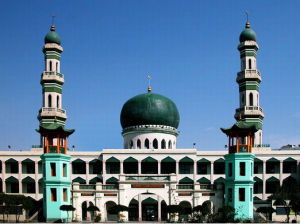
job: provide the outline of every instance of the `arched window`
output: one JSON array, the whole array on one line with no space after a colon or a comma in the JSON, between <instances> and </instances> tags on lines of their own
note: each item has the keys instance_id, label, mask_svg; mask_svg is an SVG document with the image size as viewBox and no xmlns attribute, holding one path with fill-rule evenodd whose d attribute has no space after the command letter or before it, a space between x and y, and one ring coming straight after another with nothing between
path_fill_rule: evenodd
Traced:
<instances>
[{"instance_id":1,"label":"arched window","mask_svg":"<svg viewBox=\"0 0 300 224\"><path fill-rule=\"evenodd\" d=\"M48 98L48 107L52 107L52 97L49 93Z\"/></svg>"},{"instance_id":2,"label":"arched window","mask_svg":"<svg viewBox=\"0 0 300 224\"><path fill-rule=\"evenodd\" d=\"M259 106L259 95L257 93L257 106Z\"/></svg>"},{"instance_id":3,"label":"arched window","mask_svg":"<svg viewBox=\"0 0 300 224\"><path fill-rule=\"evenodd\" d=\"M147 139L146 138L144 148L149 149L149 140Z\"/></svg>"},{"instance_id":4,"label":"arched window","mask_svg":"<svg viewBox=\"0 0 300 224\"><path fill-rule=\"evenodd\" d=\"M128 148L133 149L133 141L131 139L130 143L130 147Z\"/></svg>"},{"instance_id":5,"label":"arched window","mask_svg":"<svg viewBox=\"0 0 300 224\"><path fill-rule=\"evenodd\" d=\"M168 145L168 149L172 149L172 144L171 140L169 140Z\"/></svg>"},{"instance_id":6,"label":"arched window","mask_svg":"<svg viewBox=\"0 0 300 224\"><path fill-rule=\"evenodd\" d=\"M52 71L52 61L50 61L49 64L49 71Z\"/></svg>"},{"instance_id":7,"label":"arched window","mask_svg":"<svg viewBox=\"0 0 300 224\"><path fill-rule=\"evenodd\" d=\"M251 92L249 95L249 105L252 106L253 106L253 94Z\"/></svg>"},{"instance_id":8,"label":"arched window","mask_svg":"<svg viewBox=\"0 0 300 224\"><path fill-rule=\"evenodd\" d=\"M155 139L153 141L153 147L154 149L158 149L158 141L159 140Z\"/></svg>"},{"instance_id":9,"label":"arched window","mask_svg":"<svg viewBox=\"0 0 300 224\"><path fill-rule=\"evenodd\" d=\"M59 103L59 99L60 99L58 95L57 96L57 108L59 108L60 104Z\"/></svg>"},{"instance_id":10,"label":"arched window","mask_svg":"<svg viewBox=\"0 0 300 224\"><path fill-rule=\"evenodd\" d=\"M250 58L249 61L249 69L252 69L252 62Z\"/></svg>"},{"instance_id":11,"label":"arched window","mask_svg":"<svg viewBox=\"0 0 300 224\"><path fill-rule=\"evenodd\" d=\"M141 149L141 142L139 138L137 141L137 149Z\"/></svg>"},{"instance_id":12,"label":"arched window","mask_svg":"<svg viewBox=\"0 0 300 224\"><path fill-rule=\"evenodd\" d=\"M166 149L166 141L163 139L161 143L161 149Z\"/></svg>"},{"instance_id":13,"label":"arched window","mask_svg":"<svg viewBox=\"0 0 300 224\"><path fill-rule=\"evenodd\" d=\"M58 62L56 62L56 72L58 72Z\"/></svg>"}]
</instances>

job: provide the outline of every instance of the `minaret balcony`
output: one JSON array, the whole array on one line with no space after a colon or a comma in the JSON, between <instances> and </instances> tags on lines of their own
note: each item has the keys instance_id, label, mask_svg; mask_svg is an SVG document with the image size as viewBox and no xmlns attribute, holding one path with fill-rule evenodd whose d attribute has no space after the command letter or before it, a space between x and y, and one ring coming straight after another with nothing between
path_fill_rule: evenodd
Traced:
<instances>
[{"instance_id":1,"label":"minaret balcony","mask_svg":"<svg viewBox=\"0 0 300 224\"><path fill-rule=\"evenodd\" d=\"M41 82L42 82L50 80L54 80L58 81L62 83L64 83L64 74L54 71L44 71L41 76Z\"/></svg>"},{"instance_id":2,"label":"minaret balcony","mask_svg":"<svg viewBox=\"0 0 300 224\"><path fill-rule=\"evenodd\" d=\"M67 111L59 108L55 108L43 107L40 110L40 116L56 116L64 118L67 118L66 112Z\"/></svg>"},{"instance_id":3,"label":"minaret balcony","mask_svg":"<svg viewBox=\"0 0 300 224\"><path fill-rule=\"evenodd\" d=\"M233 145L229 147L229 153L245 153L249 152L249 147L251 147L246 144L240 144L237 148L237 145Z\"/></svg>"},{"instance_id":4,"label":"minaret balcony","mask_svg":"<svg viewBox=\"0 0 300 224\"><path fill-rule=\"evenodd\" d=\"M249 79L255 79L259 80L260 83L261 81L261 76L259 70L255 69L247 69L237 73L237 77L236 80L238 83L242 80Z\"/></svg>"},{"instance_id":5,"label":"minaret balcony","mask_svg":"<svg viewBox=\"0 0 300 224\"><path fill-rule=\"evenodd\" d=\"M264 117L263 109L259 106L244 106L246 107L242 107L237 109L236 110L235 118L239 118L240 114L243 116L244 115L256 115Z\"/></svg>"}]
</instances>

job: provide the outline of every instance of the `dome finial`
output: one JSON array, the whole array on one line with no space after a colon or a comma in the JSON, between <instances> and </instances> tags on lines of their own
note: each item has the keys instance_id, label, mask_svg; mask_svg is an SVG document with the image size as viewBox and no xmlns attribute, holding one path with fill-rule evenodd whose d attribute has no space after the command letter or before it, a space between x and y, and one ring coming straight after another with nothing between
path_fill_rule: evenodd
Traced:
<instances>
[{"instance_id":1,"label":"dome finial","mask_svg":"<svg viewBox=\"0 0 300 224\"><path fill-rule=\"evenodd\" d=\"M52 16L52 23L50 31L55 31L55 27L54 22L55 15L54 14L50 15Z\"/></svg>"},{"instance_id":2,"label":"dome finial","mask_svg":"<svg viewBox=\"0 0 300 224\"><path fill-rule=\"evenodd\" d=\"M152 90L152 88L150 84L152 78L149 74L147 77L148 81L148 92L151 92Z\"/></svg>"},{"instance_id":3,"label":"dome finial","mask_svg":"<svg viewBox=\"0 0 300 224\"><path fill-rule=\"evenodd\" d=\"M245 27L246 28L250 28L250 23L248 19L249 15L249 13L246 9L245 14L246 12L247 21Z\"/></svg>"}]
</instances>

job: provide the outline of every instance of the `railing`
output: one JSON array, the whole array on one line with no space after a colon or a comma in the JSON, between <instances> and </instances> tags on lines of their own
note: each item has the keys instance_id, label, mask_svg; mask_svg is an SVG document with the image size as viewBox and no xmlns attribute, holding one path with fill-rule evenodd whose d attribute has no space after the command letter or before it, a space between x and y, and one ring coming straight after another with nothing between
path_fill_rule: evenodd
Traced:
<instances>
[{"instance_id":1,"label":"railing","mask_svg":"<svg viewBox=\"0 0 300 224\"><path fill-rule=\"evenodd\" d=\"M246 154L247 150L247 145L245 144L240 144L239 147L239 152L243 153L244 151ZM229 152L230 153L236 153L237 151L237 146L235 145L231 146L230 145Z\"/></svg>"},{"instance_id":2,"label":"railing","mask_svg":"<svg viewBox=\"0 0 300 224\"><path fill-rule=\"evenodd\" d=\"M260 70L254 69L248 69L244 70L238 73L239 77L241 75L245 75L246 73L249 74L249 73L252 74L258 74L260 76L261 75L259 71Z\"/></svg>"},{"instance_id":3,"label":"railing","mask_svg":"<svg viewBox=\"0 0 300 224\"><path fill-rule=\"evenodd\" d=\"M143 181L168 181L170 180L170 176L127 176L126 175L125 180Z\"/></svg>"},{"instance_id":4,"label":"railing","mask_svg":"<svg viewBox=\"0 0 300 224\"><path fill-rule=\"evenodd\" d=\"M44 107L40 110L43 112L57 112L65 114L67 112L65 110L58 108L48 107Z\"/></svg>"},{"instance_id":5,"label":"railing","mask_svg":"<svg viewBox=\"0 0 300 224\"><path fill-rule=\"evenodd\" d=\"M32 148L42 148L42 145L32 145Z\"/></svg>"},{"instance_id":6,"label":"railing","mask_svg":"<svg viewBox=\"0 0 300 224\"><path fill-rule=\"evenodd\" d=\"M57 146L49 146L49 153L57 153ZM59 153L65 154L65 148L62 146L63 147L59 147Z\"/></svg>"},{"instance_id":7,"label":"railing","mask_svg":"<svg viewBox=\"0 0 300 224\"><path fill-rule=\"evenodd\" d=\"M61 73L59 73L55 71L51 71L49 72L45 71L45 73L44 71L42 75L52 76L56 76L54 75L61 77L59 78L64 78L64 75Z\"/></svg>"},{"instance_id":8,"label":"railing","mask_svg":"<svg viewBox=\"0 0 300 224\"><path fill-rule=\"evenodd\" d=\"M118 185L102 185L102 189L105 190L118 190L119 189Z\"/></svg>"},{"instance_id":9,"label":"railing","mask_svg":"<svg viewBox=\"0 0 300 224\"><path fill-rule=\"evenodd\" d=\"M79 185L79 189L90 190L95 190L96 188L96 186L94 185Z\"/></svg>"},{"instance_id":10,"label":"railing","mask_svg":"<svg viewBox=\"0 0 300 224\"><path fill-rule=\"evenodd\" d=\"M258 111L258 110L262 112L263 112L263 109L261 107L257 106L247 106L240 108L236 109L236 112L241 112L247 110L245 111L253 110L251 111L255 110Z\"/></svg>"},{"instance_id":11,"label":"railing","mask_svg":"<svg viewBox=\"0 0 300 224\"><path fill-rule=\"evenodd\" d=\"M253 147L260 148L270 147L270 144L254 144Z\"/></svg>"},{"instance_id":12,"label":"railing","mask_svg":"<svg viewBox=\"0 0 300 224\"><path fill-rule=\"evenodd\" d=\"M194 185L192 184L178 184L177 187L177 189L194 189Z\"/></svg>"},{"instance_id":13,"label":"railing","mask_svg":"<svg viewBox=\"0 0 300 224\"><path fill-rule=\"evenodd\" d=\"M215 189L215 185L211 184L200 184L200 189L206 189L211 190Z\"/></svg>"}]
</instances>

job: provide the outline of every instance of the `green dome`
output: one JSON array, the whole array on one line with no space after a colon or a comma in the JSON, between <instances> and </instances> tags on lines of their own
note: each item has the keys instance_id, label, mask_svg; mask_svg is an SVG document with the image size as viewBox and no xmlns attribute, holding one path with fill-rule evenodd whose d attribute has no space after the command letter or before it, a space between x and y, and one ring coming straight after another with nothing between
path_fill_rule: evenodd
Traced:
<instances>
[{"instance_id":1,"label":"green dome","mask_svg":"<svg viewBox=\"0 0 300 224\"><path fill-rule=\"evenodd\" d=\"M248 21L246 24L246 28L242 31L239 38L240 42L241 43L248 40L251 41L256 41L256 35L255 31L250 28L250 24Z\"/></svg>"},{"instance_id":2,"label":"green dome","mask_svg":"<svg viewBox=\"0 0 300 224\"><path fill-rule=\"evenodd\" d=\"M180 116L175 103L166 97L161 95L152 93L151 91L147 93L138 95L128 100L123 106L120 117L121 124L123 129L131 126L144 125L160 125L169 126L173 127L177 129L179 124Z\"/></svg>"},{"instance_id":3,"label":"green dome","mask_svg":"<svg viewBox=\"0 0 300 224\"><path fill-rule=\"evenodd\" d=\"M47 42L48 43L55 43L60 45L61 41L60 37L59 36L55 31L55 27L52 25L50 32L46 34L48 35L46 35L44 40L46 45Z\"/></svg>"}]
</instances>

